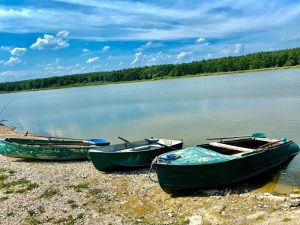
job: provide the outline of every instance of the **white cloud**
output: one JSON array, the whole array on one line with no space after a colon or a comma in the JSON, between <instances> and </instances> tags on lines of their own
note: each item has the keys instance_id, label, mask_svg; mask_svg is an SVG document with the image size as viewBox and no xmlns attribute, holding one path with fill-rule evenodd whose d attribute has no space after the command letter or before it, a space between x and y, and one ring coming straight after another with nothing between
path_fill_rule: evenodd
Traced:
<instances>
[{"instance_id":1,"label":"white cloud","mask_svg":"<svg viewBox=\"0 0 300 225\"><path fill-rule=\"evenodd\" d=\"M11 66L21 63L21 60L17 57L10 57L9 60L3 63L5 66Z\"/></svg>"},{"instance_id":2,"label":"white cloud","mask_svg":"<svg viewBox=\"0 0 300 225\"><path fill-rule=\"evenodd\" d=\"M71 32L64 30L62 30L57 33L57 37L59 37L66 38L69 34Z\"/></svg>"},{"instance_id":3,"label":"white cloud","mask_svg":"<svg viewBox=\"0 0 300 225\"><path fill-rule=\"evenodd\" d=\"M207 40L203 37L200 37L195 41L198 43L203 43Z\"/></svg>"},{"instance_id":4,"label":"white cloud","mask_svg":"<svg viewBox=\"0 0 300 225\"><path fill-rule=\"evenodd\" d=\"M36 42L31 45L30 48L40 50L47 50L45 49L51 50L55 50L69 47L69 45L68 40L64 39L68 36L69 32L65 31L59 31L56 36L46 34L45 33L43 38L37 38Z\"/></svg>"},{"instance_id":5,"label":"white cloud","mask_svg":"<svg viewBox=\"0 0 300 225\"><path fill-rule=\"evenodd\" d=\"M176 58L177 60L181 60L188 56L192 54L192 52L189 52L183 51L179 53Z\"/></svg>"},{"instance_id":6,"label":"white cloud","mask_svg":"<svg viewBox=\"0 0 300 225\"><path fill-rule=\"evenodd\" d=\"M92 57L94 58L90 58L85 62L89 64L92 63L96 62L99 58L100 57Z\"/></svg>"},{"instance_id":7,"label":"white cloud","mask_svg":"<svg viewBox=\"0 0 300 225\"><path fill-rule=\"evenodd\" d=\"M139 61L141 56L142 56L142 52L140 51L136 53L135 56L134 60L130 63L132 64L135 64Z\"/></svg>"},{"instance_id":8,"label":"white cloud","mask_svg":"<svg viewBox=\"0 0 300 225\"><path fill-rule=\"evenodd\" d=\"M110 46L104 46L102 49L102 51L106 51L110 49Z\"/></svg>"},{"instance_id":9,"label":"white cloud","mask_svg":"<svg viewBox=\"0 0 300 225\"><path fill-rule=\"evenodd\" d=\"M82 52L85 53L91 52L90 51L90 50L86 48L82 49Z\"/></svg>"},{"instance_id":10,"label":"white cloud","mask_svg":"<svg viewBox=\"0 0 300 225\"><path fill-rule=\"evenodd\" d=\"M21 56L25 54L26 54L27 50L27 48L19 48L17 47L15 48L10 51L11 55L16 56Z\"/></svg>"},{"instance_id":11,"label":"white cloud","mask_svg":"<svg viewBox=\"0 0 300 225\"><path fill-rule=\"evenodd\" d=\"M239 43L236 43L235 45L234 52L235 54L239 54L244 52L244 45Z\"/></svg>"}]
</instances>

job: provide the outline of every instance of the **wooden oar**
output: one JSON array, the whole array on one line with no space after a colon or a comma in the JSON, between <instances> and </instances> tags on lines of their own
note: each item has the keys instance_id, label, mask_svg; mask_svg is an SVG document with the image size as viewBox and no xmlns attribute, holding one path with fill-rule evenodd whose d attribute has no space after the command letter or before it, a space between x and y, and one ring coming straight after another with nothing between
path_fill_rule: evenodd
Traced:
<instances>
[{"instance_id":1,"label":"wooden oar","mask_svg":"<svg viewBox=\"0 0 300 225\"><path fill-rule=\"evenodd\" d=\"M95 141L90 141L89 139L85 139L71 138L59 137L51 136L35 135L33 134L34 137L38 137L47 138L50 140L50 139L65 140L76 141L80 142L93 144L97 145L100 144ZM28 134L28 132L26 132L25 136L29 135ZM97 140L103 140L101 139L94 139ZM102 144L101 142L100 146Z\"/></svg>"},{"instance_id":2,"label":"wooden oar","mask_svg":"<svg viewBox=\"0 0 300 225\"><path fill-rule=\"evenodd\" d=\"M241 136L224 137L217 137L205 139L208 140L217 140L228 139L243 138L248 137L252 137L252 135L243 135Z\"/></svg>"},{"instance_id":3,"label":"wooden oar","mask_svg":"<svg viewBox=\"0 0 300 225\"><path fill-rule=\"evenodd\" d=\"M244 138L250 137L255 138L266 138L266 135L263 133L254 133L251 135L244 135L240 136L224 137L218 137L205 139L208 140L218 140L229 139Z\"/></svg>"},{"instance_id":4,"label":"wooden oar","mask_svg":"<svg viewBox=\"0 0 300 225\"><path fill-rule=\"evenodd\" d=\"M127 143L129 143L131 142L119 136L118 137L119 139Z\"/></svg>"},{"instance_id":5,"label":"wooden oar","mask_svg":"<svg viewBox=\"0 0 300 225\"><path fill-rule=\"evenodd\" d=\"M146 138L145 140L149 143L151 143L151 142L159 145L173 150L179 150L175 148L174 147L163 144L158 142L160 140L155 141L157 140L151 140Z\"/></svg>"}]
</instances>

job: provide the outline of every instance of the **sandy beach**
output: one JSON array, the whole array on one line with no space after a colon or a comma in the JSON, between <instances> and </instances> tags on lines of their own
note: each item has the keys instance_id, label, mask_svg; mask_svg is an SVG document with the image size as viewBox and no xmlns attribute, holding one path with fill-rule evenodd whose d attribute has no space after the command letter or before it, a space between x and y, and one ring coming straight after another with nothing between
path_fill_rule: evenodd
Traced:
<instances>
[{"instance_id":1,"label":"sandy beach","mask_svg":"<svg viewBox=\"0 0 300 225\"><path fill-rule=\"evenodd\" d=\"M297 202L300 196L296 192L289 195L275 195L251 190L247 187L216 189L186 193L176 196L165 193L158 184L148 180L148 169L143 169L110 173L104 173L97 171L89 161L69 162L44 162L15 159L0 156L0 224L129 224L219 224L299 224L300 212ZM15 136L24 136L24 134L16 132L14 127L0 126L0 137Z\"/></svg>"}]
</instances>

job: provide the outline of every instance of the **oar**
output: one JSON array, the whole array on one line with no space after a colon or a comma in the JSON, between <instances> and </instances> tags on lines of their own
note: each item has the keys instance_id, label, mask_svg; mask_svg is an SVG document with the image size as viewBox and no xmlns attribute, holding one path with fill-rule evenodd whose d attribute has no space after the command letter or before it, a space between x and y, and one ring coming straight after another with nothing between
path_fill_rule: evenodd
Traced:
<instances>
[{"instance_id":1,"label":"oar","mask_svg":"<svg viewBox=\"0 0 300 225\"><path fill-rule=\"evenodd\" d=\"M50 136L36 135L32 135L35 137L39 137L51 139L66 140L80 141L82 142L94 144L102 144L106 143L106 140L104 139L86 139L70 138L60 137ZM25 136L29 135L28 134L28 132L26 132Z\"/></svg>"},{"instance_id":2,"label":"oar","mask_svg":"<svg viewBox=\"0 0 300 225\"><path fill-rule=\"evenodd\" d=\"M158 139L157 141L155 140L151 140L146 138L145 140L149 143L154 143L167 148L174 150L179 150L175 148L174 147L163 144L158 142Z\"/></svg>"},{"instance_id":3,"label":"oar","mask_svg":"<svg viewBox=\"0 0 300 225\"><path fill-rule=\"evenodd\" d=\"M244 138L250 137L257 138L266 138L266 135L263 133L255 133L251 135L248 135L237 136L227 137L218 137L205 139L208 140L218 140L229 139Z\"/></svg>"},{"instance_id":4,"label":"oar","mask_svg":"<svg viewBox=\"0 0 300 225\"><path fill-rule=\"evenodd\" d=\"M131 142L119 136L118 137L119 139L127 143L129 143Z\"/></svg>"}]
</instances>

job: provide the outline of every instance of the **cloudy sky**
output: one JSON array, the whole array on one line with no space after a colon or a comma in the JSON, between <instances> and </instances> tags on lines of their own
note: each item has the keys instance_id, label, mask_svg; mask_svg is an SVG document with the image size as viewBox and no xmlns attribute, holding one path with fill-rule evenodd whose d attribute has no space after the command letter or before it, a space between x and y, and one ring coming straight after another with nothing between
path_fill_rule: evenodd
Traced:
<instances>
[{"instance_id":1,"label":"cloudy sky","mask_svg":"<svg viewBox=\"0 0 300 225\"><path fill-rule=\"evenodd\" d=\"M300 46L300 0L238 0L145 0L141 1L131 0L49 0L45 1L35 0L0 0L0 82L29 79L48 76L111 70L148 65L185 62L262 51L275 50Z\"/></svg>"}]
</instances>

